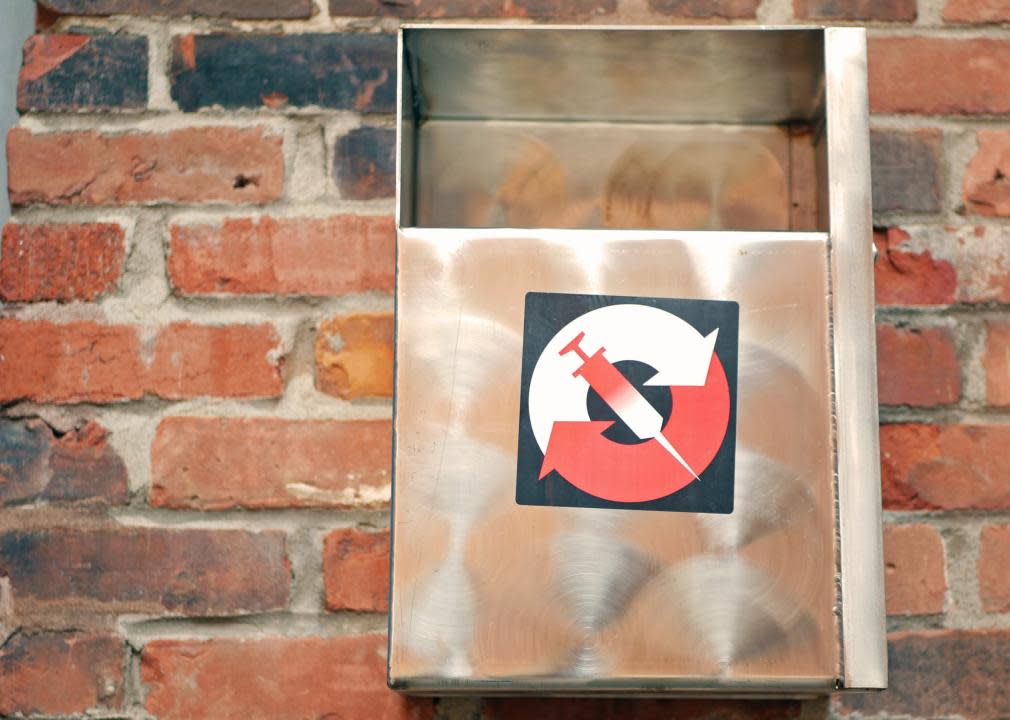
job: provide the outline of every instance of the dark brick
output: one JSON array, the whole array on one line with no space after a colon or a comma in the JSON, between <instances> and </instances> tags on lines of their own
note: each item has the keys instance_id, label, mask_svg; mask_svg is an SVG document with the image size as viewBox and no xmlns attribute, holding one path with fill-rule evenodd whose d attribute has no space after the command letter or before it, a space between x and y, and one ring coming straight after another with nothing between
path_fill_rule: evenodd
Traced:
<instances>
[{"instance_id":1,"label":"dark brick","mask_svg":"<svg viewBox=\"0 0 1010 720\"><path fill-rule=\"evenodd\" d=\"M27 715L71 715L99 708L118 708L122 706L124 679L125 651L123 643L114 636L72 632L27 634L18 632L0 645L0 717Z\"/></svg>"},{"instance_id":2,"label":"dark brick","mask_svg":"<svg viewBox=\"0 0 1010 720\"><path fill-rule=\"evenodd\" d=\"M638 720L758 720L788 720L800 716L801 702L792 700L763 701L744 700L644 699L640 700L616 699L505 698L485 701L481 717L485 720L525 720L529 718L540 720L599 720L603 719Z\"/></svg>"},{"instance_id":3,"label":"dark brick","mask_svg":"<svg viewBox=\"0 0 1010 720\"><path fill-rule=\"evenodd\" d=\"M364 126L353 130L337 140L334 159L334 177L344 199L363 200L391 197L395 194L395 134L392 129Z\"/></svg>"},{"instance_id":4,"label":"dark brick","mask_svg":"<svg viewBox=\"0 0 1010 720\"><path fill-rule=\"evenodd\" d=\"M42 500L53 502L95 499L114 504L124 504L128 497L127 473L123 461L108 444L106 431L94 422L57 438L50 427L39 419L19 420L1 419L0 424L0 506Z\"/></svg>"},{"instance_id":5,"label":"dark brick","mask_svg":"<svg viewBox=\"0 0 1010 720\"><path fill-rule=\"evenodd\" d=\"M285 19L308 18L314 14L313 0L37 0L41 9L60 15L75 15L98 16L120 14L143 16L155 15L170 16L190 15L242 19Z\"/></svg>"},{"instance_id":6,"label":"dark brick","mask_svg":"<svg viewBox=\"0 0 1010 720\"><path fill-rule=\"evenodd\" d=\"M392 112L395 108L395 37L386 34L337 33L333 34L304 34L284 36L240 34L187 35L176 38L171 69L172 96L184 112L217 105L227 108L254 107L317 106L363 112Z\"/></svg>"},{"instance_id":7,"label":"dark brick","mask_svg":"<svg viewBox=\"0 0 1010 720\"><path fill-rule=\"evenodd\" d=\"M842 711L856 711L864 716L882 714L918 717L946 717L957 716L970 720L995 720L1010 716L1010 685L1005 681L1010 675L1010 632L1004 631L938 631L915 633L897 633L890 637L888 652L889 668L889 690L879 693L857 693L841 696Z\"/></svg>"},{"instance_id":8,"label":"dark brick","mask_svg":"<svg viewBox=\"0 0 1010 720\"><path fill-rule=\"evenodd\" d=\"M202 616L236 614L282 609L287 603L291 571L286 557L284 533L274 531L255 533L236 530L175 530L117 526L86 530L56 528L33 530L12 530L0 533L0 575L8 575L19 612L55 610L73 614L86 607L92 610Z\"/></svg>"},{"instance_id":9,"label":"dark brick","mask_svg":"<svg viewBox=\"0 0 1010 720\"><path fill-rule=\"evenodd\" d=\"M148 43L146 38L121 35L36 35L25 42L23 63L19 77L17 104L20 111L46 111L124 109L141 109L146 106L148 90Z\"/></svg>"},{"instance_id":10,"label":"dark brick","mask_svg":"<svg viewBox=\"0 0 1010 720\"><path fill-rule=\"evenodd\" d=\"M567 18L611 13L616 10L616 0L404 0L396 3L385 0L330 0L330 15L337 16L368 17L381 16L408 18L489 17L506 17Z\"/></svg>"},{"instance_id":11,"label":"dark brick","mask_svg":"<svg viewBox=\"0 0 1010 720\"><path fill-rule=\"evenodd\" d=\"M876 20L881 21L913 21L917 15L917 0L794 0L794 9L796 17L802 19Z\"/></svg>"},{"instance_id":12,"label":"dark brick","mask_svg":"<svg viewBox=\"0 0 1010 720\"><path fill-rule=\"evenodd\" d=\"M649 6L653 11L666 15L685 18L698 19L718 18L731 19L751 19L755 17L760 0L649 0Z\"/></svg>"},{"instance_id":13,"label":"dark brick","mask_svg":"<svg viewBox=\"0 0 1010 720\"><path fill-rule=\"evenodd\" d=\"M915 212L938 212L940 208L941 189L940 183L942 148L942 135L936 130L899 131L885 130L875 130L871 132L872 188L873 211L878 212L896 211Z\"/></svg>"}]
</instances>

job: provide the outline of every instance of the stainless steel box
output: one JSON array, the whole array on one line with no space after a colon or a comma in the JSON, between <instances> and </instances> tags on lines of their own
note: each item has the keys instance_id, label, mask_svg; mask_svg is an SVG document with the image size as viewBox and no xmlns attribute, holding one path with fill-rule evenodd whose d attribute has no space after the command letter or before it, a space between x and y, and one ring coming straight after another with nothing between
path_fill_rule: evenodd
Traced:
<instances>
[{"instance_id":1,"label":"stainless steel box","mask_svg":"<svg viewBox=\"0 0 1010 720\"><path fill-rule=\"evenodd\" d=\"M790 696L886 686L871 239L865 32L856 28L663 28L409 26L400 30L399 68L395 419L389 685L411 693ZM631 345L671 363L669 373L643 360L651 380L634 386L663 422L660 434L640 429L603 380L628 384L637 359ZM565 361L573 372L536 375ZM575 428L566 445L559 440L564 422ZM544 405L557 410L544 431ZM705 358L700 376L690 358Z\"/></svg>"}]
</instances>

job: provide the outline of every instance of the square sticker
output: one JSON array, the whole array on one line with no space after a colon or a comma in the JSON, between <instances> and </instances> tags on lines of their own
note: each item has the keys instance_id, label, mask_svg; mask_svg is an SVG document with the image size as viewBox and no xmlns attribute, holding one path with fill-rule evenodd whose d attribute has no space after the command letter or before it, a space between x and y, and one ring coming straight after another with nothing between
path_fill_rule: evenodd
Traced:
<instances>
[{"instance_id":1,"label":"square sticker","mask_svg":"<svg viewBox=\"0 0 1010 720\"><path fill-rule=\"evenodd\" d=\"M530 292L525 303L516 500L521 505L557 506L729 514L733 509L739 314L739 304L729 301Z\"/></svg>"}]
</instances>

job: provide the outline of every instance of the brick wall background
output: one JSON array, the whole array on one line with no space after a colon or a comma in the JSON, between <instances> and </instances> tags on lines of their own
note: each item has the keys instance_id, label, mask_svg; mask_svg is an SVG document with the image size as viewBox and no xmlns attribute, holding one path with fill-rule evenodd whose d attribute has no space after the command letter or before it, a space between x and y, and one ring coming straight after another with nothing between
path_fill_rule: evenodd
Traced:
<instances>
[{"instance_id":1,"label":"brick wall background","mask_svg":"<svg viewBox=\"0 0 1010 720\"><path fill-rule=\"evenodd\" d=\"M1010 0L211 0L39 0L40 33L27 42L19 86L20 123L7 137L13 219L3 230L0 264L0 516L0 716L98 714L107 718L555 719L626 718L819 719L855 713L993 720L1010 716L1010 101ZM869 27L880 368L891 690L883 694L806 702L403 700L384 686L392 324L394 32L398 19L436 17L622 23L864 21Z\"/></svg>"}]
</instances>

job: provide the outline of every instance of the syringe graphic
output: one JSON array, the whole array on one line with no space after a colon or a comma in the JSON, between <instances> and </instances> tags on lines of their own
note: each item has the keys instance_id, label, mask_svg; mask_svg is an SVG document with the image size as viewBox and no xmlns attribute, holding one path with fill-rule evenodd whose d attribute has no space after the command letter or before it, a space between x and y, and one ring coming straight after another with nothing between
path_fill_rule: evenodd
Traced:
<instances>
[{"instance_id":1,"label":"syringe graphic","mask_svg":"<svg viewBox=\"0 0 1010 720\"><path fill-rule=\"evenodd\" d=\"M616 413L621 420L642 440L653 439L695 478L700 478L662 433L663 417L637 390L604 355L605 348L601 348L590 357L581 349L580 344L586 335L582 331L559 352L560 356L575 351L584 363L572 375L576 377L582 376L589 384Z\"/></svg>"}]
</instances>

